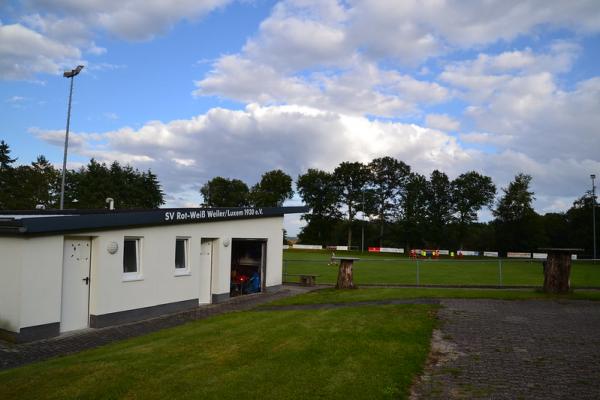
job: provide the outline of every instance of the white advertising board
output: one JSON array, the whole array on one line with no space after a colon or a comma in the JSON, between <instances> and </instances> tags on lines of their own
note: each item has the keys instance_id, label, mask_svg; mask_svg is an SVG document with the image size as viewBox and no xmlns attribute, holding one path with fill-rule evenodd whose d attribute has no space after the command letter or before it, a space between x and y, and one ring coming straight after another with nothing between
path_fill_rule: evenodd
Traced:
<instances>
[{"instance_id":1,"label":"white advertising board","mask_svg":"<svg viewBox=\"0 0 600 400\"><path fill-rule=\"evenodd\" d=\"M320 245L312 245L298 244L294 244L292 247L292 248L297 249L314 250L318 250L322 249L322 246Z\"/></svg>"},{"instance_id":2,"label":"white advertising board","mask_svg":"<svg viewBox=\"0 0 600 400\"><path fill-rule=\"evenodd\" d=\"M531 254L530 253L522 252L508 252L507 255L508 258L530 258L531 256Z\"/></svg>"},{"instance_id":3,"label":"white advertising board","mask_svg":"<svg viewBox=\"0 0 600 400\"><path fill-rule=\"evenodd\" d=\"M498 257L498 252L496 251L484 251L484 254L482 254L486 257Z\"/></svg>"},{"instance_id":4,"label":"white advertising board","mask_svg":"<svg viewBox=\"0 0 600 400\"><path fill-rule=\"evenodd\" d=\"M381 247L380 250L380 252L394 253L404 253L404 249L402 248L391 248Z\"/></svg>"}]
</instances>

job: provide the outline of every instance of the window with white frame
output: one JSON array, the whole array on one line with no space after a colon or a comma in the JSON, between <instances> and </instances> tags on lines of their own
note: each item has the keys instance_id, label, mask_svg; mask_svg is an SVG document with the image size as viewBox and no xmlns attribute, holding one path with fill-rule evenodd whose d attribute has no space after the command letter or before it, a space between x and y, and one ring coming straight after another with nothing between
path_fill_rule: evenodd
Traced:
<instances>
[{"instance_id":1,"label":"window with white frame","mask_svg":"<svg viewBox=\"0 0 600 400\"><path fill-rule=\"evenodd\" d=\"M141 238L137 237L125 237L124 241L123 252L123 273L125 278L140 278L141 272L140 258L141 244Z\"/></svg>"},{"instance_id":2,"label":"window with white frame","mask_svg":"<svg viewBox=\"0 0 600 400\"><path fill-rule=\"evenodd\" d=\"M189 273L189 238L183 238L177 237L175 245L175 268L176 274L185 274Z\"/></svg>"}]
</instances>

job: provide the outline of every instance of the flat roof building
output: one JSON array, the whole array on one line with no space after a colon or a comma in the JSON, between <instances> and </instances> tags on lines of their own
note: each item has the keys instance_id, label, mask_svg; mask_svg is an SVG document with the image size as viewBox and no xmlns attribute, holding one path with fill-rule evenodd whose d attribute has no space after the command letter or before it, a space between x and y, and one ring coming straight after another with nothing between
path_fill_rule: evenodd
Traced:
<instances>
[{"instance_id":1,"label":"flat roof building","mask_svg":"<svg viewBox=\"0 0 600 400\"><path fill-rule=\"evenodd\" d=\"M96 328L138 320L221 301L231 297L276 289L282 284L283 214L307 212L305 207L245 208L188 208L145 210L74 210L66 211L44 210L17 212L0 212L0 334L7 339L21 342L56 336L60 333L89 327Z\"/></svg>"}]
</instances>

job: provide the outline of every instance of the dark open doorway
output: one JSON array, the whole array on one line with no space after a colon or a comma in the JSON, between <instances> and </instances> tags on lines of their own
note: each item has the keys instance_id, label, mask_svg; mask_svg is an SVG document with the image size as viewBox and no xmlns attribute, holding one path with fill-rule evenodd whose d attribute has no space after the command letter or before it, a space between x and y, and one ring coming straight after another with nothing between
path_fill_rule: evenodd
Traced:
<instances>
[{"instance_id":1,"label":"dark open doorway","mask_svg":"<svg viewBox=\"0 0 600 400\"><path fill-rule=\"evenodd\" d=\"M266 240L248 239L232 239L231 273L230 296L232 297L242 295L261 292L264 286L266 245Z\"/></svg>"}]
</instances>

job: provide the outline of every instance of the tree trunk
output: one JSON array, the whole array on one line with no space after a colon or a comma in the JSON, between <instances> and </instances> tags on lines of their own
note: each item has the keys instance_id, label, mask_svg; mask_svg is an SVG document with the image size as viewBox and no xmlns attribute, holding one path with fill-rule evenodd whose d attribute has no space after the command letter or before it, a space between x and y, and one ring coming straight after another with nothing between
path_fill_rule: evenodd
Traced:
<instances>
[{"instance_id":1,"label":"tree trunk","mask_svg":"<svg viewBox=\"0 0 600 400\"><path fill-rule=\"evenodd\" d=\"M380 223L379 242L379 246L380 248L383 247L383 241L384 227L385 221L382 215L380 218L381 223Z\"/></svg>"},{"instance_id":2,"label":"tree trunk","mask_svg":"<svg viewBox=\"0 0 600 400\"><path fill-rule=\"evenodd\" d=\"M348 240L347 244L349 252L351 250L352 238L352 220L353 222L352 216L349 215L349 221L348 236Z\"/></svg>"},{"instance_id":3,"label":"tree trunk","mask_svg":"<svg viewBox=\"0 0 600 400\"><path fill-rule=\"evenodd\" d=\"M353 264L353 260L340 260L339 270L338 275L336 289L356 289L357 287L353 282L353 273L352 268Z\"/></svg>"},{"instance_id":4,"label":"tree trunk","mask_svg":"<svg viewBox=\"0 0 600 400\"><path fill-rule=\"evenodd\" d=\"M553 252L549 251L546 262L544 264L544 292L557 294L568 293L570 290L570 280L571 260L571 256L570 252Z\"/></svg>"}]
</instances>

